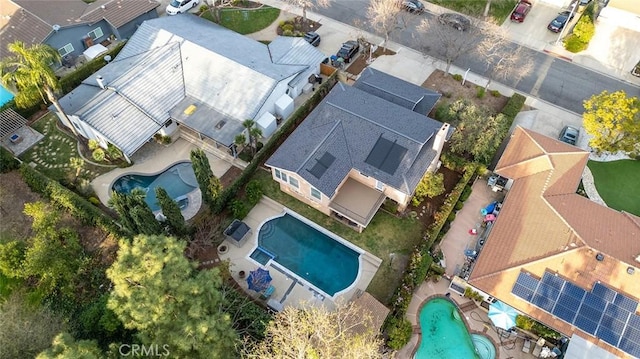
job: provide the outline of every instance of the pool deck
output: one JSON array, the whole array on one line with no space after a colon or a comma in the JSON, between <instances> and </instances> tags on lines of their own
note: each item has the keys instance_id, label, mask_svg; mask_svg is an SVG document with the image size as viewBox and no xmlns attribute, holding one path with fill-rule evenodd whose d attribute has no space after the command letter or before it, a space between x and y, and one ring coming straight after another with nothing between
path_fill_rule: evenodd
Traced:
<instances>
[{"instance_id":1,"label":"pool deck","mask_svg":"<svg viewBox=\"0 0 640 359\"><path fill-rule=\"evenodd\" d=\"M123 174L147 174L152 175L160 172L178 162L186 161L190 161L190 151L199 147L183 139L179 138L174 142L167 146L150 143L146 145L132 157L134 164L126 168L117 168L94 179L91 184L96 194L102 203L106 205L110 198L111 187L114 181ZM228 169L232 166L229 162L207 151L205 151L214 175L219 178L226 173ZM190 219L197 213L200 208L202 202L199 188L188 195L189 200L189 204L182 212L185 219ZM149 148L145 152L145 147Z\"/></svg>"},{"instance_id":2,"label":"pool deck","mask_svg":"<svg viewBox=\"0 0 640 359\"><path fill-rule=\"evenodd\" d=\"M361 256L361 265L359 274L355 284L351 286L345 291L339 294L333 299L318 293L309 286L306 281L289 274L278 264L271 261L266 267L270 272L272 279L271 284L276 288L269 300L264 302L272 307L283 307L287 306L300 307L304 305L323 305L330 309L335 307L336 302L346 302L352 299L359 293L365 291L380 265L381 260L365 251ZM244 271L246 276L261 266L249 258L257 242L258 227L267 219L282 214L286 207L264 196L243 220L251 229L250 237L242 247L238 247L226 240L222 244L228 246L228 251L220 254L220 259L229 260L232 276L245 291L254 298L259 299L260 293L248 289L246 278L240 278L239 272Z\"/></svg>"}]
</instances>

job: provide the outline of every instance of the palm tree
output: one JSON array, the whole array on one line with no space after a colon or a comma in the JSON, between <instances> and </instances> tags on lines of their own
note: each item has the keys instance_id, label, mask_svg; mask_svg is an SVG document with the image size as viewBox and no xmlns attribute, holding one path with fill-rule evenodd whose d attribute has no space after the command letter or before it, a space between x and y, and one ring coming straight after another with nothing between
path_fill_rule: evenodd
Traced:
<instances>
[{"instance_id":1,"label":"palm tree","mask_svg":"<svg viewBox=\"0 0 640 359\"><path fill-rule=\"evenodd\" d=\"M0 80L5 87L17 90L15 98L16 105L21 108L26 108L40 99L45 103L51 102L60 114L65 125L70 128L77 138L78 133L58 102L56 91L60 90L60 84L50 64L61 61L61 55L47 44L37 44L27 47L20 40L7 45L8 49L13 55L0 61Z\"/></svg>"},{"instance_id":2,"label":"palm tree","mask_svg":"<svg viewBox=\"0 0 640 359\"><path fill-rule=\"evenodd\" d=\"M262 131L256 126L256 122L254 120L248 119L242 123L243 125L247 130L249 137L249 142L252 149L253 155L255 155L257 150L257 144L258 140L262 135Z\"/></svg>"}]
</instances>

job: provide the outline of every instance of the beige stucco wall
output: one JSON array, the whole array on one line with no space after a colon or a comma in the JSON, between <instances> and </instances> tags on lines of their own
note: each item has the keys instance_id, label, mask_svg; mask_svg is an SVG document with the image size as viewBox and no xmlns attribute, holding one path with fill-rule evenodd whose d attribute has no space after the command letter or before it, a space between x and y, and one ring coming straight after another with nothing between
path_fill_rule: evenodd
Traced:
<instances>
[{"instance_id":1,"label":"beige stucco wall","mask_svg":"<svg viewBox=\"0 0 640 359\"><path fill-rule=\"evenodd\" d=\"M404 210L408 204L410 197L404 193L390 186L383 184L383 192L385 196L395 201L399 204L399 209ZM372 177L365 176L355 169L351 169L351 170L347 176L351 178L361 183L366 185L371 188L376 188L376 184L377 180ZM347 179L347 177L342 181L341 186Z\"/></svg>"},{"instance_id":2,"label":"beige stucco wall","mask_svg":"<svg viewBox=\"0 0 640 359\"><path fill-rule=\"evenodd\" d=\"M323 194L321 195L322 199L319 201L315 198L311 196L311 185L305 180L295 173L294 173L280 169L278 169L281 173L285 173L287 176L287 183L277 178L273 169L271 171L273 180L279 183L281 191L285 192L323 213L327 215L331 214L329 207L330 199ZM290 177L297 179L299 184L297 189L288 182Z\"/></svg>"}]
</instances>

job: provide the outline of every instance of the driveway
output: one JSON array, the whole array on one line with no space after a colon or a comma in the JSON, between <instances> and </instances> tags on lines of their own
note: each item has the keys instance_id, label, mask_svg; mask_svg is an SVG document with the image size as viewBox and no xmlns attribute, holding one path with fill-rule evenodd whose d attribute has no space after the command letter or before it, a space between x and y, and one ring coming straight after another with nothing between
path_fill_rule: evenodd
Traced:
<instances>
[{"instance_id":1,"label":"driveway","mask_svg":"<svg viewBox=\"0 0 640 359\"><path fill-rule=\"evenodd\" d=\"M559 34L553 33L546 28L549 22L555 18L559 12L566 10L559 6L535 1L533 6L523 23L519 23L508 20L503 23L501 27L506 31L510 39L515 42L539 51L543 50L545 46L554 43L558 38ZM571 26L578 19L577 14L573 21L567 26Z\"/></svg>"}]
</instances>

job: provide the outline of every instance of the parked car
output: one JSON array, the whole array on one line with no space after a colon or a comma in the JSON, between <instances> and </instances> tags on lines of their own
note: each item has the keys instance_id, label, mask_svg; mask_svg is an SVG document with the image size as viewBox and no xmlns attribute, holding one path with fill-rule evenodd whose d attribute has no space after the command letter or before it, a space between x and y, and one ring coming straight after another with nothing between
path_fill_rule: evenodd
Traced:
<instances>
[{"instance_id":1,"label":"parked car","mask_svg":"<svg viewBox=\"0 0 640 359\"><path fill-rule=\"evenodd\" d=\"M579 131L577 128L570 126L565 126L560 133L559 138L560 141L573 145L575 145L578 139L579 135Z\"/></svg>"},{"instance_id":2,"label":"parked car","mask_svg":"<svg viewBox=\"0 0 640 359\"><path fill-rule=\"evenodd\" d=\"M424 12L425 9L423 4L418 0L401 0L403 1L399 1L400 6L407 11L411 13L420 13Z\"/></svg>"},{"instance_id":3,"label":"parked car","mask_svg":"<svg viewBox=\"0 0 640 359\"><path fill-rule=\"evenodd\" d=\"M574 15L575 14L570 11L564 11L557 14L559 15L549 23L547 27L550 31L557 33L561 31L567 23L571 21L573 19Z\"/></svg>"},{"instance_id":4,"label":"parked car","mask_svg":"<svg viewBox=\"0 0 640 359\"><path fill-rule=\"evenodd\" d=\"M438 20L441 24L450 26L454 28L459 31L467 31L470 27L470 23L469 19L459 14L453 13L442 13L438 18Z\"/></svg>"},{"instance_id":5,"label":"parked car","mask_svg":"<svg viewBox=\"0 0 640 359\"><path fill-rule=\"evenodd\" d=\"M321 40L320 35L315 32L311 31L309 32L308 32L304 35L304 39L312 45L316 47L319 45Z\"/></svg>"},{"instance_id":6,"label":"parked car","mask_svg":"<svg viewBox=\"0 0 640 359\"><path fill-rule=\"evenodd\" d=\"M529 1L525 0L520 0L513 11L510 17L511 21L518 22L523 22L528 14L532 7L532 5Z\"/></svg>"},{"instance_id":7,"label":"parked car","mask_svg":"<svg viewBox=\"0 0 640 359\"><path fill-rule=\"evenodd\" d=\"M632 70L631 73L633 76L640 77L640 60Z\"/></svg>"},{"instance_id":8,"label":"parked car","mask_svg":"<svg viewBox=\"0 0 640 359\"><path fill-rule=\"evenodd\" d=\"M166 8L166 13L169 15L174 15L187 12L190 9L195 7L199 4L200 0L171 0L169 4Z\"/></svg>"},{"instance_id":9,"label":"parked car","mask_svg":"<svg viewBox=\"0 0 640 359\"><path fill-rule=\"evenodd\" d=\"M342 58L347 64L358 54L359 50L359 42L352 40L342 43L342 47L339 50L336 55L338 58Z\"/></svg>"}]
</instances>

